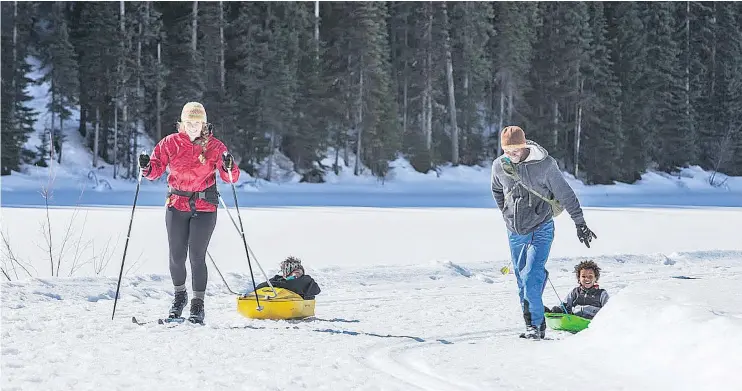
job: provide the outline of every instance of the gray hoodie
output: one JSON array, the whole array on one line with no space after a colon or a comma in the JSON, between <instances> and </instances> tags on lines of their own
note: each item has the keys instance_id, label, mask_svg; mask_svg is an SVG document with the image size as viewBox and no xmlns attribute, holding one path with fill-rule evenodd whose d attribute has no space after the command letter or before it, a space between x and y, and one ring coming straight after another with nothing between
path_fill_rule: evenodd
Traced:
<instances>
[{"instance_id":1,"label":"gray hoodie","mask_svg":"<svg viewBox=\"0 0 742 391\"><path fill-rule=\"evenodd\" d=\"M502 163L506 156L502 155L493 161L491 187L493 196L503 214L507 229L518 234L523 235L533 232L542 224L552 219L552 208L550 204L533 194L504 171ZM551 199L556 199L569 214L576 224L585 224L583 213L576 195L564 178L555 161L544 148L531 140L527 140L527 146L530 150L529 156L522 162L513 165L523 184L545 197Z\"/></svg>"}]
</instances>

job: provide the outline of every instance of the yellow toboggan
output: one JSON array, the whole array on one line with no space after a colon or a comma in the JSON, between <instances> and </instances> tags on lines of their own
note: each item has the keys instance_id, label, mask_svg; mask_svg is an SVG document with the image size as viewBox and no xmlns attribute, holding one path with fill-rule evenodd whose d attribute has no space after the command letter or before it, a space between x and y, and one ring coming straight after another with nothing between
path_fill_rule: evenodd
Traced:
<instances>
[{"instance_id":1,"label":"yellow toboggan","mask_svg":"<svg viewBox=\"0 0 742 391\"><path fill-rule=\"evenodd\" d=\"M274 320L293 319L300 319L314 316L315 312L315 300L306 300L297 294L287 289L280 288L269 287L259 288L256 292L238 296L237 301L237 308L239 313L248 318L253 319L270 319ZM256 304L256 293L260 304L260 309Z\"/></svg>"}]
</instances>

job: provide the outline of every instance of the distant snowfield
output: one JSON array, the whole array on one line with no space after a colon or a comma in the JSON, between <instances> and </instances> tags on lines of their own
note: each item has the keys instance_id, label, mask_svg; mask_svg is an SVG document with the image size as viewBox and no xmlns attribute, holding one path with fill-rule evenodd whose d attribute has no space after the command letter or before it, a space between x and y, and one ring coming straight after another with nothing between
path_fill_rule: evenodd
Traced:
<instances>
[{"instance_id":1,"label":"distant snowfield","mask_svg":"<svg viewBox=\"0 0 742 391\"><path fill-rule=\"evenodd\" d=\"M288 254L299 256L323 289L317 300L316 320L300 322L250 320L237 314L235 295L229 294L211 265L206 302L206 326L181 325L170 328L152 324L137 327L129 319L153 320L165 314L172 299L162 208L141 208L136 211L116 319L110 320L130 208L81 208L72 226L70 244L91 242L77 257L74 249L63 251L61 278L49 278L49 261L39 229L45 211L37 208L3 208L2 225L16 257L33 265L37 278L2 283L2 389L85 390L91 389L144 390L222 389L279 390L498 390L531 389L570 390L583 385L602 390L735 390L742 363L736 356L742 349L742 241L735 227L742 218L742 208L586 208L585 217L598 238L590 250L578 242L572 222L564 215L556 219L556 238L547 268L561 298L575 285L573 265L590 256L603 268L601 284L612 297L588 330L575 335L547 330L550 341L532 342L516 338L523 326L513 275L501 275L497 270L509 262L505 229L497 210L462 208L242 208L249 244L268 274L276 272L278 262ZM210 250L232 289L243 291L250 284L241 241L222 208ZM113 249L107 268L97 275L92 264L84 264L70 277L66 277L76 257L83 263L99 253L109 239ZM51 222L57 243L63 237L74 209L51 209ZM543 295L547 306L559 302L549 285Z\"/></svg>"}]
</instances>

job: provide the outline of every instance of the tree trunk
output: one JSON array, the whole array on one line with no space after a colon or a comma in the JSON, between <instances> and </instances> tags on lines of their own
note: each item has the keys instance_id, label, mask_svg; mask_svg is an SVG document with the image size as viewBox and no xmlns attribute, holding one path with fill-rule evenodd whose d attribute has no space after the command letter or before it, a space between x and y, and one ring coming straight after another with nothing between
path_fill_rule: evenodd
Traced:
<instances>
[{"instance_id":1,"label":"tree trunk","mask_svg":"<svg viewBox=\"0 0 742 391\"><path fill-rule=\"evenodd\" d=\"M426 30L427 55L424 97L425 112L424 115L424 130L426 151L430 153L432 146L432 58L433 42L432 38L433 10L432 1L428 3L428 22ZM432 166L432 161L429 161L429 165Z\"/></svg>"},{"instance_id":2,"label":"tree trunk","mask_svg":"<svg viewBox=\"0 0 742 391\"><path fill-rule=\"evenodd\" d=\"M558 144L558 138L559 134L558 129L558 113L559 105L558 101L554 100L553 117L553 144L552 148L556 149L556 148Z\"/></svg>"},{"instance_id":3,"label":"tree trunk","mask_svg":"<svg viewBox=\"0 0 742 391\"><path fill-rule=\"evenodd\" d=\"M574 145L574 152L573 156L574 160L574 176L577 177L579 167L578 163L579 151L580 138L581 128L582 104L582 89L584 82L578 74L577 81L577 86L578 96L577 103L575 109L575 127L574 138L575 136Z\"/></svg>"},{"instance_id":4,"label":"tree trunk","mask_svg":"<svg viewBox=\"0 0 742 391\"><path fill-rule=\"evenodd\" d=\"M274 153L276 142L275 144L276 134L275 130L272 130L271 132L269 144L269 148L268 165L266 173L266 180L271 181L272 179L274 159L275 151Z\"/></svg>"},{"instance_id":5,"label":"tree trunk","mask_svg":"<svg viewBox=\"0 0 742 391\"><path fill-rule=\"evenodd\" d=\"M351 76L352 57L348 54L347 61L347 67L348 71L347 76L348 76L347 81L348 88L346 90L346 119L349 128L352 120L351 108L350 100L351 102L351 94L352 94L350 86L352 86L352 74ZM348 129L343 129L342 131L344 136L343 140L344 162L345 167L350 167L349 162L349 149L350 149Z\"/></svg>"},{"instance_id":6,"label":"tree trunk","mask_svg":"<svg viewBox=\"0 0 742 391\"><path fill-rule=\"evenodd\" d=\"M18 6L18 2L14 0L13 27L13 31L12 35L13 47L12 51L13 63L14 71L11 77L11 86L13 93L13 103L11 107L10 113L11 123L16 124L15 113L15 101L18 95L18 91L16 91L16 70L18 62L17 59L17 50L18 36L17 32Z\"/></svg>"},{"instance_id":7,"label":"tree trunk","mask_svg":"<svg viewBox=\"0 0 742 391\"><path fill-rule=\"evenodd\" d=\"M505 114L504 110L505 104L505 89L504 84L502 84L500 94L500 111L499 124L497 141L498 143L498 149L496 155L501 155L502 147L500 133L504 127L504 120Z\"/></svg>"},{"instance_id":8,"label":"tree trunk","mask_svg":"<svg viewBox=\"0 0 742 391\"><path fill-rule=\"evenodd\" d=\"M685 39L686 43L685 76L685 94L686 120L688 124L687 132L692 132L692 128L693 124L691 116L690 107L690 63L691 59L690 50L690 2L686 0L686 6L685 31L686 35Z\"/></svg>"},{"instance_id":9,"label":"tree trunk","mask_svg":"<svg viewBox=\"0 0 742 391\"><path fill-rule=\"evenodd\" d=\"M63 137L63 131L62 133L63 125L63 119L61 115L59 116L60 132L58 139L58 143L59 149L57 152L57 160L60 165L61 163L62 157Z\"/></svg>"},{"instance_id":10,"label":"tree trunk","mask_svg":"<svg viewBox=\"0 0 742 391\"><path fill-rule=\"evenodd\" d=\"M118 171L118 103L115 99L114 104L114 137L113 160L113 178L116 179Z\"/></svg>"},{"instance_id":11,"label":"tree trunk","mask_svg":"<svg viewBox=\"0 0 742 391\"><path fill-rule=\"evenodd\" d=\"M162 43L158 42L157 47L157 68L156 75L157 73L156 81L157 79L156 94L156 138L155 142L159 142L162 138L162 124L161 120L162 102L161 96L162 92L161 83L162 85L161 76L161 44Z\"/></svg>"},{"instance_id":12,"label":"tree trunk","mask_svg":"<svg viewBox=\"0 0 742 391\"><path fill-rule=\"evenodd\" d=\"M513 124L512 117L514 109L514 89L512 83L508 83L507 90L507 120L508 124Z\"/></svg>"},{"instance_id":13,"label":"tree trunk","mask_svg":"<svg viewBox=\"0 0 742 391\"><path fill-rule=\"evenodd\" d=\"M98 159L99 151L99 141L100 115L100 111L98 106L96 106L96 121L94 134L93 157L93 167L96 168Z\"/></svg>"},{"instance_id":14,"label":"tree trunk","mask_svg":"<svg viewBox=\"0 0 742 391\"><path fill-rule=\"evenodd\" d=\"M130 168L129 173L130 177L136 177L137 173L138 164L136 160L138 145L138 136L139 130L143 128L142 103L144 99L144 93L141 82L142 66L141 61L142 41L144 30L144 24L140 18L137 45L137 62L136 95L136 102L134 103L136 120L136 126L132 128L132 147L130 151L131 159L129 160L130 164ZM148 8L149 3L145 1L145 6Z\"/></svg>"},{"instance_id":15,"label":"tree trunk","mask_svg":"<svg viewBox=\"0 0 742 391\"><path fill-rule=\"evenodd\" d=\"M362 57L359 69L360 70L359 85L359 92L357 104L357 122L356 126L357 132L356 159L354 169L354 175L360 175L360 170L362 162L361 159L362 146L363 116L363 96L364 92L363 63Z\"/></svg>"},{"instance_id":16,"label":"tree trunk","mask_svg":"<svg viewBox=\"0 0 742 391\"><path fill-rule=\"evenodd\" d=\"M455 91L453 75L450 37L447 6L446 2L442 3L444 22L446 64L446 75L448 87L449 103L449 113L451 129L452 153L452 164L455 166L459 164L459 133L456 115Z\"/></svg>"},{"instance_id":17,"label":"tree trunk","mask_svg":"<svg viewBox=\"0 0 742 391\"><path fill-rule=\"evenodd\" d=\"M119 21L120 37L120 48L118 70L118 74L119 78L118 83L119 87L117 92L120 93L126 90L124 77L125 39L126 34L125 27L125 2L120 0L120 17ZM115 119L114 122L114 141L113 174L115 180L118 172L118 135L119 131L118 122L118 106L120 102L118 93L114 102Z\"/></svg>"},{"instance_id":18,"label":"tree trunk","mask_svg":"<svg viewBox=\"0 0 742 391\"><path fill-rule=\"evenodd\" d=\"M315 52L315 61L319 61L320 37L319 21L320 19L320 8L319 1L317 0L315 1L314 28Z\"/></svg>"},{"instance_id":19,"label":"tree trunk","mask_svg":"<svg viewBox=\"0 0 742 391\"><path fill-rule=\"evenodd\" d=\"M194 1L192 8L192 22L191 41L192 59L194 65L196 62L197 39L198 23L198 1Z\"/></svg>"},{"instance_id":20,"label":"tree trunk","mask_svg":"<svg viewBox=\"0 0 742 391\"><path fill-rule=\"evenodd\" d=\"M57 99L57 95L55 89L54 76L53 76L50 83L50 92L52 97L51 108L50 112L51 118L49 130L50 152L50 159L53 159L55 150L54 146L54 130L55 114L57 109L57 105L56 103ZM53 74L57 72L52 71L52 75Z\"/></svg>"},{"instance_id":21,"label":"tree trunk","mask_svg":"<svg viewBox=\"0 0 742 391\"><path fill-rule=\"evenodd\" d=\"M574 174L576 178L579 173L579 159L580 147L581 133L582 111L582 104L578 102L577 109L577 116L575 138L574 161Z\"/></svg>"},{"instance_id":22,"label":"tree trunk","mask_svg":"<svg viewBox=\"0 0 742 391\"><path fill-rule=\"evenodd\" d=\"M127 135L127 141L131 142L132 138L136 138L136 131L132 131L131 127L129 126L128 119L128 111L127 94L126 89L124 89L122 114L123 118L122 125L123 135ZM127 143L126 158L126 162L129 169L125 172L131 174L132 162L132 155L131 144ZM136 141L133 141L134 148L136 148Z\"/></svg>"},{"instance_id":23,"label":"tree trunk","mask_svg":"<svg viewBox=\"0 0 742 391\"><path fill-rule=\"evenodd\" d=\"M339 173L339 151L340 147L339 143L336 143L335 152L335 158L333 168L335 175L338 175Z\"/></svg>"},{"instance_id":24,"label":"tree trunk","mask_svg":"<svg viewBox=\"0 0 742 391\"><path fill-rule=\"evenodd\" d=\"M226 74L225 65L225 48L224 27L224 23L223 2L219 0L219 19L220 41L220 85L222 96L225 92L225 72Z\"/></svg>"},{"instance_id":25,"label":"tree trunk","mask_svg":"<svg viewBox=\"0 0 742 391\"><path fill-rule=\"evenodd\" d=\"M710 89L710 95L708 96L713 96L715 91L716 58L717 45L716 22L716 4L714 1L713 6L713 12L711 20L712 41L711 56L711 64L710 68L711 68L710 78L711 82Z\"/></svg>"},{"instance_id":26,"label":"tree trunk","mask_svg":"<svg viewBox=\"0 0 742 391\"><path fill-rule=\"evenodd\" d=\"M407 134L408 118L408 106L409 70L407 58L405 56L404 60L403 77L403 125L402 134ZM409 45L408 37L409 33L408 20L408 16L406 13L405 17L404 38L404 48L406 52Z\"/></svg>"}]
</instances>

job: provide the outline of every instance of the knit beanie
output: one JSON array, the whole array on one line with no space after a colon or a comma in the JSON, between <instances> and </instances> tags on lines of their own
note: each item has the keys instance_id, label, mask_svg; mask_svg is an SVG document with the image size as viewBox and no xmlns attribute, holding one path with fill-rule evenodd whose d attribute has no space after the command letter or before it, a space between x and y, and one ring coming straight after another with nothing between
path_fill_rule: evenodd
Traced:
<instances>
[{"instance_id":1,"label":"knit beanie","mask_svg":"<svg viewBox=\"0 0 742 391\"><path fill-rule=\"evenodd\" d=\"M189 102L184 105L182 110L181 117L181 122L194 121L208 122L206 112L204 107L201 103L195 102Z\"/></svg>"},{"instance_id":2,"label":"knit beanie","mask_svg":"<svg viewBox=\"0 0 742 391\"><path fill-rule=\"evenodd\" d=\"M504 149L509 149L526 148L526 139L524 131L520 127L516 126L507 126L502 130L501 135L501 147Z\"/></svg>"}]
</instances>

